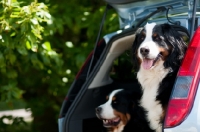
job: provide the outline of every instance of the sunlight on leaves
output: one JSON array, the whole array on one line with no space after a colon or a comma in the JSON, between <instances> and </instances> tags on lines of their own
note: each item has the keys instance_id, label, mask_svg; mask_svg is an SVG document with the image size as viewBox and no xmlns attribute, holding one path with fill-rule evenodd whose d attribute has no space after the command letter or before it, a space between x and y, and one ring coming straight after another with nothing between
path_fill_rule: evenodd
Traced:
<instances>
[{"instance_id":1,"label":"sunlight on leaves","mask_svg":"<svg viewBox=\"0 0 200 132\"><path fill-rule=\"evenodd\" d=\"M69 41L68 41L65 43L68 48L73 48L73 43Z\"/></svg>"},{"instance_id":2,"label":"sunlight on leaves","mask_svg":"<svg viewBox=\"0 0 200 132\"><path fill-rule=\"evenodd\" d=\"M66 72L67 74L71 74L71 70L69 69L67 69Z\"/></svg>"},{"instance_id":3,"label":"sunlight on leaves","mask_svg":"<svg viewBox=\"0 0 200 132\"><path fill-rule=\"evenodd\" d=\"M52 71L50 69L47 71L49 75L50 73L51 75Z\"/></svg>"},{"instance_id":4,"label":"sunlight on leaves","mask_svg":"<svg viewBox=\"0 0 200 132\"><path fill-rule=\"evenodd\" d=\"M47 50L50 51L51 51L51 47L50 42L46 41L46 42L42 44L42 47Z\"/></svg>"},{"instance_id":5,"label":"sunlight on leaves","mask_svg":"<svg viewBox=\"0 0 200 132\"><path fill-rule=\"evenodd\" d=\"M68 78L64 77L63 76L62 80L65 84L66 83L68 82Z\"/></svg>"},{"instance_id":6,"label":"sunlight on leaves","mask_svg":"<svg viewBox=\"0 0 200 132\"><path fill-rule=\"evenodd\" d=\"M87 16L91 13L89 12L84 12L84 15Z\"/></svg>"}]
</instances>

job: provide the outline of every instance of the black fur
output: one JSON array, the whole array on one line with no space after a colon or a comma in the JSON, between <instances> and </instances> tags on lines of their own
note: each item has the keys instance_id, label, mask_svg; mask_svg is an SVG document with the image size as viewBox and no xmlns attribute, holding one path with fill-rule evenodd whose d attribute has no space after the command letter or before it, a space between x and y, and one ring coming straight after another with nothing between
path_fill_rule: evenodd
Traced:
<instances>
[{"instance_id":1,"label":"black fur","mask_svg":"<svg viewBox=\"0 0 200 132\"><path fill-rule=\"evenodd\" d=\"M164 67L166 68L171 67L173 71L174 70L178 70L176 69L179 68L181 62L184 56L187 46L182 37L181 38L181 34L173 28L174 27L168 24L163 24L159 25L156 25L155 28L163 30L161 32L162 35L163 33L164 41L170 46L172 46L172 50L170 54L167 58L167 59L164 63Z\"/></svg>"},{"instance_id":2,"label":"black fur","mask_svg":"<svg viewBox=\"0 0 200 132\"><path fill-rule=\"evenodd\" d=\"M132 49L132 57L133 67L137 72L139 69L140 65L139 58L137 58L137 50L142 42L144 41L142 40L141 42L141 38L144 37L141 33L144 29L145 28L139 28L136 33L135 41L133 42Z\"/></svg>"}]
</instances>

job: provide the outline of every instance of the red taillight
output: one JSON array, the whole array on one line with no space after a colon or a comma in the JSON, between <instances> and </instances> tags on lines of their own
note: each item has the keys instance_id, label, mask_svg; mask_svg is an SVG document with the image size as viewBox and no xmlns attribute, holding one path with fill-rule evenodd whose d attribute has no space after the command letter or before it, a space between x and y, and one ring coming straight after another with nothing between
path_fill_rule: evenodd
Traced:
<instances>
[{"instance_id":1,"label":"red taillight","mask_svg":"<svg viewBox=\"0 0 200 132\"><path fill-rule=\"evenodd\" d=\"M182 64L179 71L178 75L169 103L168 108L165 119L165 125L164 123L165 128L174 127L180 124L188 115L189 114L194 102L194 98L196 93L197 87L199 83L200 57L200 27L198 27L189 45Z\"/></svg>"}]
</instances>

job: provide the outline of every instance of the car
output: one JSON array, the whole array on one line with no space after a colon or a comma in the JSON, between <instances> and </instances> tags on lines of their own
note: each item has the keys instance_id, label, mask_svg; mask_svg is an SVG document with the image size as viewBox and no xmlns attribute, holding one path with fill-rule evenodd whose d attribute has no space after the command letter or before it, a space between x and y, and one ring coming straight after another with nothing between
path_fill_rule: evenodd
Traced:
<instances>
[{"instance_id":1,"label":"car","mask_svg":"<svg viewBox=\"0 0 200 132\"><path fill-rule=\"evenodd\" d=\"M107 9L111 7L116 11L119 17L119 30L115 32L107 34L97 43L94 49L90 54L74 80L64 100L60 111L60 115L58 120L59 128L59 132L102 132L104 129L100 120L95 116L95 108L99 105L105 102L105 96L111 91L118 88L134 88L137 80L135 71L132 68L132 64L130 54L130 50L134 40L135 33L137 29L143 26L147 23L155 22L159 24L166 23L182 26L186 28L190 34L190 38L188 38L188 48L176 78L168 105L168 108L163 126L163 132L196 132L200 131L200 84L199 86L200 78L200 19L200 7L199 9L200 0L123 0L104 0L107 4ZM103 24L104 19L103 17L102 22ZM137 93L137 86L135 90Z\"/></svg>"}]
</instances>

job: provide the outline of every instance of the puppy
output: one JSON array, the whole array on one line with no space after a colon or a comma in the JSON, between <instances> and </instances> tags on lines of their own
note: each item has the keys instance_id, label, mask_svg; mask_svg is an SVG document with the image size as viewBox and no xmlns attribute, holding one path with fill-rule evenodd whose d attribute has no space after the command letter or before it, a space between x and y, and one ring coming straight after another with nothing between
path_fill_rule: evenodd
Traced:
<instances>
[{"instance_id":1,"label":"puppy","mask_svg":"<svg viewBox=\"0 0 200 132\"><path fill-rule=\"evenodd\" d=\"M134 65L137 70L137 78L142 88L143 94L140 100L140 106L144 108L145 111L147 111L146 118L150 125L151 129L157 132L162 132L162 126L167 106L168 102L174 83L178 70L185 53L187 46L182 37L182 33L187 34L187 30L183 27L180 27L180 33L174 26L167 24L158 24L154 23L148 24L147 22L146 26L137 33L136 38L132 46L133 60Z\"/></svg>"},{"instance_id":2,"label":"puppy","mask_svg":"<svg viewBox=\"0 0 200 132\"><path fill-rule=\"evenodd\" d=\"M128 90L120 89L118 89L113 91L106 97L107 101L107 102L101 105L96 108L96 116L103 121L103 125L107 128L107 132L154 132L149 128L149 124L147 121L145 117L146 114L143 108L138 105L138 102L141 96L141 94Z\"/></svg>"}]
</instances>

